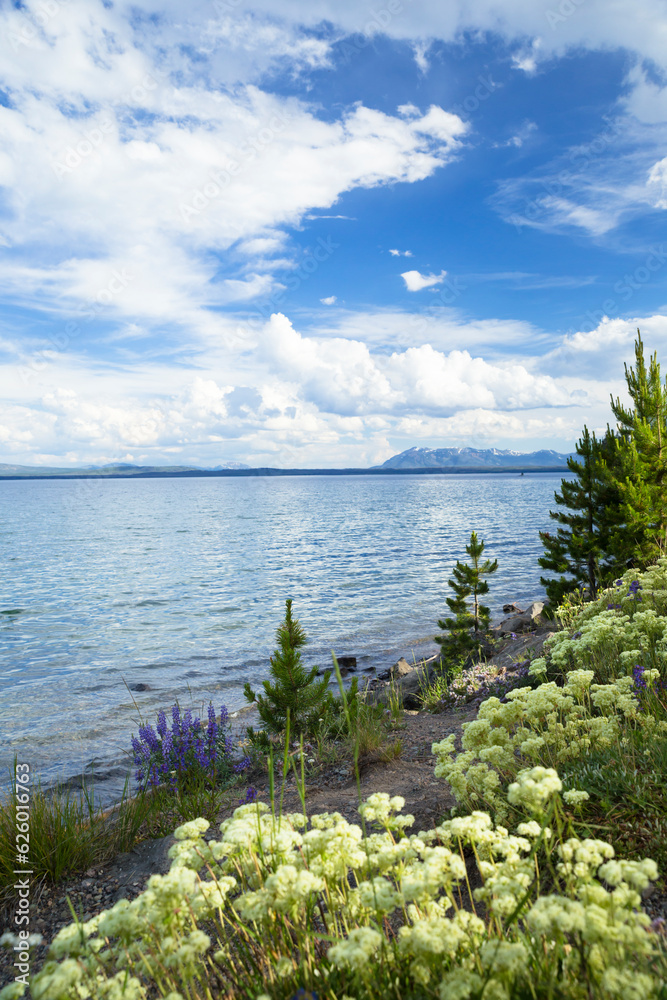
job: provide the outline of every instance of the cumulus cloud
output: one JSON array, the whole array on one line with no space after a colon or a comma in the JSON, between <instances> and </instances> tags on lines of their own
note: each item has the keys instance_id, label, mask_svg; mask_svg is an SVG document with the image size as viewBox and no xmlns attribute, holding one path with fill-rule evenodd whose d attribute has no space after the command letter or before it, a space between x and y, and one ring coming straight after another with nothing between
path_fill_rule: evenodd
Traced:
<instances>
[{"instance_id":1,"label":"cumulus cloud","mask_svg":"<svg viewBox=\"0 0 667 1000\"><path fill-rule=\"evenodd\" d=\"M592 328L568 333L557 347L545 355L543 362L544 368L562 376L577 374L590 379L614 378L619 385L624 385L623 374L624 364L634 364L634 344L638 328L641 332L647 354L657 351L659 358L667 353L667 315L658 314L650 316L637 316L625 319L604 317ZM604 395L608 398L608 383L603 383Z\"/></svg>"},{"instance_id":2,"label":"cumulus cloud","mask_svg":"<svg viewBox=\"0 0 667 1000\"><path fill-rule=\"evenodd\" d=\"M398 249L390 249L389 251L390 255L398 257L398 256L411 257L413 256L413 252L409 250L401 251Z\"/></svg>"},{"instance_id":3,"label":"cumulus cloud","mask_svg":"<svg viewBox=\"0 0 667 1000\"><path fill-rule=\"evenodd\" d=\"M148 316L182 323L191 329L208 323L202 312L226 303L261 296L279 288L273 273L289 265L289 256L274 256L285 244L284 227L298 225L305 215L329 209L345 190L427 178L455 155L468 126L458 117L434 106L408 118L357 105L326 121L304 102L271 94L247 82L222 91L191 72L177 72L172 80L121 5L74 1L26 35L7 61L4 85L11 99L0 107L0 175L5 195L0 238L13 249L0 277L15 302L64 309L96 296L117 268L126 268L133 276L127 292L109 304L111 312L136 320ZM200 44L212 67L221 48L235 51L257 45L312 67L325 64L328 43L282 22L261 22L251 14L233 21L200 19ZM0 14L0 29L5 37L25 34L29 7L4 9ZM216 256L234 247L252 270L218 276ZM166 10L155 35L174 28ZM195 30L189 20L184 34Z\"/></svg>"},{"instance_id":4,"label":"cumulus cloud","mask_svg":"<svg viewBox=\"0 0 667 1000\"><path fill-rule=\"evenodd\" d=\"M316 104L268 91L272 72L295 75L334 65L335 45L350 34L384 32L407 41L422 72L427 72L432 39L454 40L489 31L505 40L520 72L537 72L541 61L582 47L607 51L634 50L664 69L667 34L663 0L609 5L608 0L589 0L553 24L534 0L456 0L440 5L417 0L384 25L367 26L354 1L253 0L253 10L227 12L203 0L125 0L55 0L45 18L43 0L26 0L0 9L0 31L6 40L0 125L1 245L9 250L0 264L0 288L7 302L41 310L56 329L46 349L23 335L29 388L17 378L13 330L0 344L12 362L0 370L8 400L0 414L0 439L6 452L37 459L67 452L72 460L173 454L204 463L215 453L263 464L344 464L380 453L392 435L478 436L570 438L581 429L581 400L598 401L609 391L601 378L629 359L637 321L658 350L667 345L664 317L601 322L596 330L571 334L544 356L546 333L512 320L471 321L443 308L420 316L330 313L332 329L298 333L283 316L264 323L242 319L243 304L275 294L296 262L286 231L305 220L347 220L336 203L346 191L425 180L459 154L468 126L445 108L404 105L383 112L360 104L325 114ZM522 177L499 208L514 224L580 232L599 240L634 212L667 207L663 132L667 92L638 60L628 74L623 125L590 149L571 149L537 176ZM402 276L411 292L438 285L446 276L407 270ZM628 156L630 120L649 126L653 139ZM93 360L92 342L115 348L114 360ZM223 307L236 303L241 318L225 317ZM413 255L393 248L391 257Z\"/></svg>"},{"instance_id":5,"label":"cumulus cloud","mask_svg":"<svg viewBox=\"0 0 667 1000\"><path fill-rule=\"evenodd\" d=\"M439 284L443 281L447 274L446 270L442 270L439 275L430 274L428 275L422 275L418 270L412 270L400 274L404 280L407 290L412 292L416 292Z\"/></svg>"},{"instance_id":6,"label":"cumulus cloud","mask_svg":"<svg viewBox=\"0 0 667 1000\"><path fill-rule=\"evenodd\" d=\"M274 314L260 335L261 351L282 379L299 387L304 399L316 405L318 409L340 414L401 413L407 410L448 415L459 409L482 407L492 409L529 409L536 406L566 406L574 403L569 393L548 376L535 375L519 364L491 364L464 351L441 352L426 344L386 355L371 353L368 345L360 341L336 338L317 339L300 334L285 315Z\"/></svg>"},{"instance_id":7,"label":"cumulus cloud","mask_svg":"<svg viewBox=\"0 0 667 1000\"><path fill-rule=\"evenodd\" d=\"M244 352L235 368L229 368L214 343L197 361L210 375L172 367L128 366L121 385L114 370L89 365L83 357L57 357L36 377L35 386L44 385L41 396L29 402L11 399L17 368L0 367L6 401L0 410L0 438L6 457L18 462L50 461L65 452L74 463L116 460L129 452L141 463L164 460L214 465L223 457L260 465L304 466L372 464L390 439L410 444L446 440L463 445L537 447L549 442L559 450L568 450L586 421L591 428L603 429L609 417L609 391L622 394L622 362L631 362L636 325L643 330L647 350L667 351L667 316L637 317L630 320L604 320L594 330L566 335L554 350L524 360L523 344L541 339L527 324L470 324L451 316L445 327L429 316L416 344L406 347L399 335L411 318L403 314L377 315L371 322L376 332L367 344L353 335L367 323L367 316L343 316L337 332L323 329L299 332L283 314L275 314L243 341ZM455 334L456 340L513 344L517 357L492 355L488 351L451 349L444 345ZM440 332L442 347L422 341Z\"/></svg>"},{"instance_id":8,"label":"cumulus cloud","mask_svg":"<svg viewBox=\"0 0 667 1000\"><path fill-rule=\"evenodd\" d=\"M333 305L337 301L337 297L335 295L331 295L320 299L321 303L328 306Z\"/></svg>"}]
</instances>

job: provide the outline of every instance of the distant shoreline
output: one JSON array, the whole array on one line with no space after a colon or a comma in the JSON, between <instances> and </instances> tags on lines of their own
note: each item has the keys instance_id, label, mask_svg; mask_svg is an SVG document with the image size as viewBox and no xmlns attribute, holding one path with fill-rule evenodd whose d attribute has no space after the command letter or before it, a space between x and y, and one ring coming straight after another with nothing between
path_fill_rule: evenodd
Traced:
<instances>
[{"instance_id":1,"label":"distant shoreline","mask_svg":"<svg viewBox=\"0 0 667 1000\"><path fill-rule=\"evenodd\" d=\"M293 469L263 468L235 470L212 470L158 471L131 473L112 473L86 472L61 473L0 474L0 481L35 480L81 480L181 478L305 476L349 476L406 475L454 475L477 474L564 473L569 471L567 466L526 466L511 467L443 467L407 469L386 469L382 468L360 469Z\"/></svg>"}]
</instances>

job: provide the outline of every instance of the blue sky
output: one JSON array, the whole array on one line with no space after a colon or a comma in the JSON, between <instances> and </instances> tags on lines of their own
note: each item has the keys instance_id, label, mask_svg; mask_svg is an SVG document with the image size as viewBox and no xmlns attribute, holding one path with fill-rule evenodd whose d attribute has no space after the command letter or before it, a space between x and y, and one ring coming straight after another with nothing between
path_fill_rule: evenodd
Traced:
<instances>
[{"instance_id":1,"label":"blue sky","mask_svg":"<svg viewBox=\"0 0 667 1000\"><path fill-rule=\"evenodd\" d=\"M637 325L648 348L667 360L667 16L662 0L507 0L453 0L440 8L426 0L395 0L368 5L318 0L205 0L130 3L92 0L25 0L0 10L0 294L2 298L0 462L73 465L118 461L213 465L229 460L287 467L371 465L413 445L572 449L584 424L601 430L609 418L609 393L623 393L623 362L631 362Z\"/></svg>"}]
</instances>

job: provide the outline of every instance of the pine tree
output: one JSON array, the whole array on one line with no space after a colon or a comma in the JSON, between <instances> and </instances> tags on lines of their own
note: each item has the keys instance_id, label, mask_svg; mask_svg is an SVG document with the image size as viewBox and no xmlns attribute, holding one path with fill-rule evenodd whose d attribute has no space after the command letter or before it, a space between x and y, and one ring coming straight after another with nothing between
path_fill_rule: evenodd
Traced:
<instances>
[{"instance_id":1,"label":"pine tree","mask_svg":"<svg viewBox=\"0 0 667 1000\"><path fill-rule=\"evenodd\" d=\"M481 635L488 630L490 621L490 609L480 603L480 598L488 592L489 588L488 582L483 578L490 575L497 570L497 560L480 562L485 545L473 531L465 551L471 559L469 565L457 560L448 584L454 592L455 596L446 600L447 605L455 617L437 621L439 629L445 630L450 634L435 636L435 641L441 646L443 659L452 665L459 659L479 650ZM467 603L472 597L472 607Z\"/></svg>"},{"instance_id":2,"label":"pine tree","mask_svg":"<svg viewBox=\"0 0 667 1000\"><path fill-rule=\"evenodd\" d=\"M617 423L615 431L609 427L600 441L585 428L576 449L579 459L568 459L568 466L577 478L573 481L562 480L560 493L555 493L555 500L561 509L550 514L560 524L556 533L540 532L545 553L538 561L543 568L561 575L556 578L541 578L551 602L558 605L567 591L585 588L592 599L610 576L620 574L629 566L646 567L667 551L667 386L661 383L660 370L655 352L647 368L641 335L638 329L635 344L635 368L625 366L625 377L632 406L627 406L612 397L611 408Z\"/></svg>"},{"instance_id":3,"label":"pine tree","mask_svg":"<svg viewBox=\"0 0 667 1000\"><path fill-rule=\"evenodd\" d=\"M290 721L290 733L297 736L310 730L329 696L328 688L331 671L327 670L321 680L316 680L318 669L316 665L308 671L301 663L300 647L307 643L306 634L298 620L292 617L292 599L287 599L285 619L277 629L276 636L279 647L270 659L272 680L263 680L264 694L256 695L249 683L245 683L244 694L248 702L256 702L260 717L267 732L279 735L286 730L288 712Z\"/></svg>"},{"instance_id":4,"label":"pine tree","mask_svg":"<svg viewBox=\"0 0 667 1000\"><path fill-rule=\"evenodd\" d=\"M579 589L586 590L590 599L594 599L604 579L619 570L619 560L612 552L612 534L618 529L620 520L619 493L610 470L618 468L618 441L609 427L604 438L599 440L585 426L581 438L576 446L577 459L570 457L566 463L577 479L561 481L561 491L554 494L555 502L561 509L549 512L559 525L555 534L544 531L539 534L546 553L537 560L542 568L560 574L557 578L540 578L552 605L558 606L566 593Z\"/></svg>"},{"instance_id":5,"label":"pine tree","mask_svg":"<svg viewBox=\"0 0 667 1000\"><path fill-rule=\"evenodd\" d=\"M641 336L639 330L635 346L636 368L625 366L625 378L633 407L626 407L617 399L611 399L611 407L618 424L618 434L623 443L621 459L615 471L617 489L620 495L623 525L614 535L614 546L626 560L640 567L645 567L667 552L667 395L667 381L663 386L656 352L651 358L647 369Z\"/></svg>"}]
</instances>

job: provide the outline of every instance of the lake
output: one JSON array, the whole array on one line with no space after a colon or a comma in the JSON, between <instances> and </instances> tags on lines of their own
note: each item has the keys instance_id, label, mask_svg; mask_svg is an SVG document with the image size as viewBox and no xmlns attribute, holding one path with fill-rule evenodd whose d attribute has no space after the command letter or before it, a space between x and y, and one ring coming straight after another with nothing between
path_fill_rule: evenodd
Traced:
<instances>
[{"instance_id":1,"label":"lake","mask_svg":"<svg viewBox=\"0 0 667 1000\"><path fill-rule=\"evenodd\" d=\"M213 701L234 711L245 704L241 688L247 679L256 686L266 675L287 596L309 637L303 661L329 667L332 653L357 656L359 671L389 667L402 654L408 659L434 651L435 620L446 612L447 581L474 528L487 545L485 555L499 559L499 570L490 580L489 602L495 619L509 600L523 604L543 596L537 559L542 551L537 531L548 528L561 473L509 474L106 480L0 481L0 541L4 570L0 596L0 761L5 775L15 753L47 781L78 774L94 758L109 763L126 750L140 715L152 722L159 708ZM112 771L108 794L117 791L118 775Z\"/></svg>"}]
</instances>

